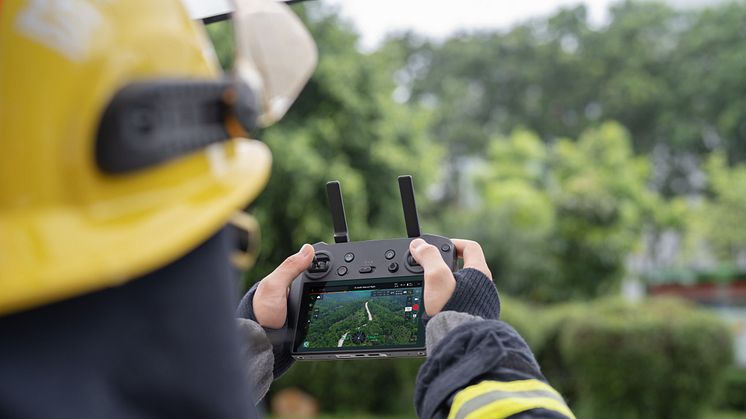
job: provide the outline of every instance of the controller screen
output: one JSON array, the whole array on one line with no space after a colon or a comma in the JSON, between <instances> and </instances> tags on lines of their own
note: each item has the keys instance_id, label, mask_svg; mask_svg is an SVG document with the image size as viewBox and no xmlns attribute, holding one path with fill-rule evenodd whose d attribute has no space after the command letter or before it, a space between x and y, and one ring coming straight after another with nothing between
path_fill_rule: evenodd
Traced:
<instances>
[{"instance_id":1,"label":"controller screen","mask_svg":"<svg viewBox=\"0 0 746 419\"><path fill-rule=\"evenodd\" d=\"M360 349L411 348L424 346L424 328L420 316L425 313L422 302L423 288L423 278L421 275L390 280L338 281L323 283L306 283L300 311L296 342L296 352L331 351L339 351Z\"/></svg>"}]
</instances>

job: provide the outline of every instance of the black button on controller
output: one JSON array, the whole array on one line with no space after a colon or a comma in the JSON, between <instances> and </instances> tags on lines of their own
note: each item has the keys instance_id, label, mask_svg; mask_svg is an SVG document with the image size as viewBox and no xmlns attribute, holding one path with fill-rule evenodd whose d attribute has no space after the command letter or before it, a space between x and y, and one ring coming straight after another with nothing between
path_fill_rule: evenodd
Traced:
<instances>
[{"instance_id":1,"label":"black button on controller","mask_svg":"<svg viewBox=\"0 0 746 419\"><path fill-rule=\"evenodd\" d=\"M388 267L389 272L393 273L397 271L399 267L398 263L394 262L392 262Z\"/></svg>"},{"instance_id":2,"label":"black button on controller","mask_svg":"<svg viewBox=\"0 0 746 419\"><path fill-rule=\"evenodd\" d=\"M447 252L451 250L451 246L448 244L444 244L441 246L441 250L444 252Z\"/></svg>"},{"instance_id":3,"label":"black button on controller","mask_svg":"<svg viewBox=\"0 0 746 419\"><path fill-rule=\"evenodd\" d=\"M353 261L355 256L354 255L353 253L349 252L345 254L344 257L345 262L349 262L348 263Z\"/></svg>"},{"instance_id":4,"label":"black button on controller","mask_svg":"<svg viewBox=\"0 0 746 419\"><path fill-rule=\"evenodd\" d=\"M337 270L337 274L340 276L344 276L348 271L348 268L345 266L340 266Z\"/></svg>"},{"instance_id":5,"label":"black button on controller","mask_svg":"<svg viewBox=\"0 0 746 419\"><path fill-rule=\"evenodd\" d=\"M396 252L392 249L390 249L386 251L384 255L387 260L390 260L394 258L396 254Z\"/></svg>"},{"instance_id":6,"label":"black button on controller","mask_svg":"<svg viewBox=\"0 0 746 419\"><path fill-rule=\"evenodd\" d=\"M373 266L364 266L359 269L359 273L369 273L373 272L374 268Z\"/></svg>"}]
</instances>

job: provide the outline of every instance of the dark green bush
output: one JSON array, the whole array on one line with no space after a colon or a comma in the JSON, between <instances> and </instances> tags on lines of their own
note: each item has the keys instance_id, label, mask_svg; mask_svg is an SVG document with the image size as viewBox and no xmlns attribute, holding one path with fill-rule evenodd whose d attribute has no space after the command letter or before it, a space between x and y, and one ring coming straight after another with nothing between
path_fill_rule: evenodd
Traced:
<instances>
[{"instance_id":1,"label":"dark green bush","mask_svg":"<svg viewBox=\"0 0 746 419\"><path fill-rule=\"evenodd\" d=\"M590 309L588 303L566 303L552 306L544 310L542 314L543 319L540 323L540 343L533 348L536 358L540 365L544 374L555 389L559 391L571 406L575 405L578 388L573 366L567 362L560 349L560 338L567 325L572 324L575 319L589 315Z\"/></svg>"},{"instance_id":2,"label":"dark green bush","mask_svg":"<svg viewBox=\"0 0 746 419\"><path fill-rule=\"evenodd\" d=\"M657 418L697 418L710 405L732 356L731 339L728 329L718 318L701 308L673 299L652 299L635 305L614 299L605 299L590 303L573 303L544 307L536 306L502 295L502 319L515 327L529 343L548 380L568 401L578 417L620 419ZM423 360L384 360L298 363L272 387L272 392L288 387L298 387L319 400L322 411L343 414L366 412L378 415L413 414L413 392L416 373ZM734 370L727 374L729 384L723 393L722 402L732 409L744 407L746 390L746 371Z\"/></svg>"},{"instance_id":3,"label":"dark green bush","mask_svg":"<svg viewBox=\"0 0 746 419\"><path fill-rule=\"evenodd\" d=\"M720 406L725 409L739 410L746 411L746 369L732 367L728 369L725 375L722 394L720 402Z\"/></svg>"},{"instance_id":4,"label":"dark green bush","mask_svg":"<svg viewBox=\"0 0 746 419\"><path fill-rule=\"evenodd\" d=\"M392 359L386 360L339 361L298 362L279 380L273 384L267 400L271 399L273 393L287 387L296 387L313 396L318 401L323 412L343 414L364 413L379 415L406 414L414 415L414 385L417 372L423 359Z\"/></svg>"},{"instance_id":5,"label":"dark green bush","mask_svg":"<svg viewBox=\"0 0 746 419\"><path fill-rule=\"evenodd\" d=\"M544 339L544 332L545 328L543 311L546 311L540 306L532 305L524 302L518 299L501 294L500 296L501 304L501 319L514 327L526 341L533 350L542 346Z\"/></svg>"},{"instance_id":6,"label":"dark green bush","mask_svg":"<svg viewBox=\"0 0 746 419\"><path fill-rule=\"evenodd\" d=\"M732 361L732 343L728 329L722 322L711 314L685 303L670 299L652 299L638 305L615 300L603 300L590 305L585 316L576 317L560 327L559 348L562 360L571 371L577 398L574 408L578 417L618 419L659 418L698 418L711 403L725 370Z\"/></svg>"}]
</instances>

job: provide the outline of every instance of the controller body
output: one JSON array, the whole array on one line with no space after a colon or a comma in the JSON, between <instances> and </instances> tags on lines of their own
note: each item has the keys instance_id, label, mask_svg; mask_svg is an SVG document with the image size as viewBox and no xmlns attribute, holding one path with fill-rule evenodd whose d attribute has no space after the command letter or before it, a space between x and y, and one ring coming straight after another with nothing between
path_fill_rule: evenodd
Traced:
<instances>
[{"instance_id":1,"label":"controller body","mask_svg":"<svg viewBox=\"0 0 746 419\"><path fill-rule=\"evenodd\" d=\"M420 295L415 288L424 286L423 269L412 257L409 251L409 245L414 238L387 239L329 244L322 242L314 244L316 254L311 266L294 281L290 289L288 309L288 323L292 340L292 356L299 360L320 359L343 359L380 358L425 355L424 341L420 339L408 345L357 345L353 342L345 346L341 340L338 347L310 351L303 348L304 328L313 321L313 311L304 313L313 302L307 294L317 285L334 293L346 292L369 293L394 293L394 297L384 296L384 298L399 298L404 305L401 309L414 306L414 310L409 311L410 315L425 312L423 301L410 301L408 307L406 298L396 297L398 293L414 289L415 295ZM424 233L420 238L439 249L445 263L454 272L457 267L457 253L454 245L448 238ZM420 316L412 319L424 339L424 328ZM345 291L335 291L337 284L355 284L344 287ZM374 319L363 326L363 334L375 320L374 314L369 314ZM390 312L386 311L380 315L390 316ZM398 307L390 311L397 315ZM340 337L344 336L345 331L339 330ZM365 296L372 301L376 299ZM413 287L409 284L420 284Z\"/></svg>"},{"instance_id":2,"label":"controller body","mask_svg":"<svg viewBox=\"0 0 746 419\"><path fill-rule=\"evenodd\" d=\"M326 184L334 231L334 244L314 243L315 256L310 266L292 283L288 298L288 325L292 356L298 360L378 358L425 355L425 330L422 317L425 313L424 302L424 269L410 256L409 247L412 240L419 237L438 248L445 263L454 272L457 268L457 252L451 240L440 236L420 233L414 190L411 176L400 176L398 180L408 238L351 242L348 233L340 185L337 180Z\"/></svg>"}]
</instances>

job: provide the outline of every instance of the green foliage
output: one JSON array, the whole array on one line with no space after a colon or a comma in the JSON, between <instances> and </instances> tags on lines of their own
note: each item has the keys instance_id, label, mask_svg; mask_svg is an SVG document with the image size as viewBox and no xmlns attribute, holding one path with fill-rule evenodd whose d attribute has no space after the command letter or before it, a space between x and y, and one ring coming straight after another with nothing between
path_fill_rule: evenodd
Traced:
<instances>
[{"instance_id":1,"label":"green foliage","mask_svg":"<svg viewBox=\"0 0 746 419\"><path fill-rule=\"evenodd\" d=\"M562 10L552 17L527 22L506 32L479 32L458 34L443 42L427 41L410 34L391 39L386 47L406 52L401 81L410 93L408 102L429 104L437 117L431 129L435 138L447 145L453 161L464 155L473 156L483 152L495 134L510 132L516 126L528 127L547 143L563 137L578 138L583 131L603 120L616 120L629 129L636 152L657 154L656 185L667 192L680 193L697 187L689 177L696 158L714 147L723 148L734 162L746 160L746 101L742 93L746 87L745 31L746 5L738 2L702 10L677 11L660 2L623 1L611 8L609 25L594 28L584 6ZM458 181L453 181L447 203L458 202Z\"/></svg>"},{"instance_id":2,"label":"green foliage","mask_svg":"<svg viewBox=\"0 0 746 419\"><path fill-rule=\"evenodd\" d=\"M726 373L720 402L720 406L724 408L743 411L746 411L746 370L735 367L730 367Z\"/></svg>"},{"instance_id":3,"label":"green foliage","mask_svg":"<svg viewBox=\"0 0 746 419\"><path fill-rule=\"evenodd\" d=\"M562 139L552 145L544 144L536 135L524 130L515 130L509 138L498 138L491 143L486 164L477 174L477 194L482 201L472 209L452 210L446 232L455 235L461 233L480 242L487 251L488 262L502 290L537 301L553 301L596 296L609 291L624 272L625 257L636 247L644 229L666 222L667 205L664 199L649 189L649 162L644 158L633 155L628 133L616 123L605 123L596 128L585 131L577 141Z\"/></svg>"},{"instance_id":4,"label":"green foliage","mask_svg":"<svg viewBox=\"0 0 746 419\"><path fill-rule=\"evenodd\" d=\"M695 218L703 228L703 235L715 251L720 261L726 262L734 259L739 250L746 248L746 194L746 164L728 168L724 153L713 153L707 161L706 168L712 197L695 214Z\"/></svg>"},{"instance_id":5,"label":"green foliage","mask_svg":"<svg viewBox=\"0 0 746 419\"><path fill-rule=\"evenodd\" d=\"M501 320L505 321L515 328L532 348L540 348L544 343L545 339L544 335L545 325L545 318L542 314L544 310L540 307L529 304L521 300L501 293L500 295L501 307Z\"/></svg>"},{"instance_id":6,"label":"green foliage","mask_svg":"<svg viewBox=\"0 0 746 419\"><path fill-rule=\"evenodd\" d=\"M708 312L681 301L669 299L651 299L635 304L607 298L590 303L576 303L539 307L502 295L502 319L514 326L530 345L548 380L569 402L579 418L691 418L704 417L722 383L724 374L731 361L731 339L727 326ZM416 372L422 360L409 360L298 363L272 387L272 392L290 386L300 388L319 399L323 411L341 413L369 411L380 415L412 413L411 403ZM733 370L728 373L725 402L730 409L738 408L743 398L743 371Z\"/></svg>"},{"instance_id":7,"label":"green foliage","mask_svg":"<svg viewBox=\"0 0 746 419\"><path fill-rule=\"evenodd\" d=\"M235 53L233 26L232 20L226 20L214 23L213 23L206 26L207 33L211 40L221 67L226 70L230 70L234 61Z\"/></svg>"},{"instance_id":8,"label":"green foliage","mask_svg":"<svg viewBox=\"0 0 746 419\"><path fill-rule=\"evenodd\" d=\"M391 360L340 361L318 362L297 362L291 370L273 384L269 396L286 387L300 388L317 399L323 412L345 413L347 418L353 413L367 412L377 415L408 414L414 416L414 384L417 371L423 360L419 359L399 359Z\"/></svg>"},{"instance_id":9,"label":"green foliage","mask_svg":"<svg viewBox=\"0 0 746 419\"><path fill-rule=\"evenodd\" d=\"M723 382L724 373L732 360L731 337L727 326L708 312L678 300L668 299L651 299L636 304L608 298L588 303L563 304L540 308L505 297L502 318L512 324L529 342L548 380L568 401L578 417L597 418L698 418L711 405ZM743 371L731 370L727 375L724 407L736 408L742 399Z\"/></svg>"},{"instance_id":10,"label":"green foliage","mask_svg":"<svg viewBox=\"0 0 746 419\"><path fill-rule=\"evenodd\" d=\"M259 137L271 147L274 158L271 178L265 191L251 208L263 229L261 254L256 266L249 274L249 283L262 278L288 256L298 250L304 242L330 241L332 230L324 186L327 181L337 179L342 182L350 232L354 240L401 237L404 231L396 180L400 174L412 174L416 180L418 201L423 211L429 210L423 193L434 180L441 153L439 147L431 143L425 134L429 116L425 112L396 103L392 98L394 83L390 76L391 64L380 57L363 54L356 50L357 34L330 11L312 5L296 9L305 21L319 48L319 63L316 71L296 102L280 123L265 130ZM210 33L224 66L231 62L230 25L211 26Z\"/></svg>"},{"instance_id":11,"label":"green foliage","mask_svg":"<svg viewBox=\"0 0 746 419\"><path fill-rule=\"evenodd\" d=\"M711 403L724 370L731 362L732 341L727 327L710 314L673 300L653 300L645 304L632 304L610 300L603 300L593 304L592 315L576 318L561 331L559 350L566 363L572 367L578 397L575 409L579 417L598 418L699 418Z\"/></svg>"},{"instance_id":12,"label":"green foliage","mask_svg":"<svg viewBox=\"0 0 746 419\"><path fill-rule=\"evenodd\" d=\"M685 242L677 264L651 273L647 281L655 283L665 283L670 282L687 284L697 282L701 283L728 282L743 276L744 268L738 262L746 250L746 176L746 164L728 165L726 155L721 151L715 151L708 156L703 167L707 182L707 188L704 195L682 207L681 217L684 221Z\"/></svg>"}]
</instances>

